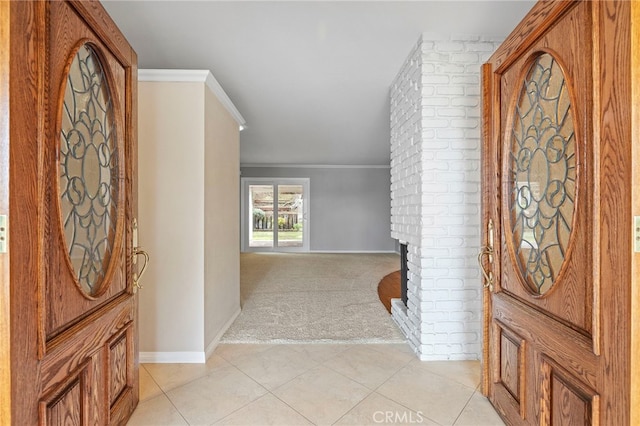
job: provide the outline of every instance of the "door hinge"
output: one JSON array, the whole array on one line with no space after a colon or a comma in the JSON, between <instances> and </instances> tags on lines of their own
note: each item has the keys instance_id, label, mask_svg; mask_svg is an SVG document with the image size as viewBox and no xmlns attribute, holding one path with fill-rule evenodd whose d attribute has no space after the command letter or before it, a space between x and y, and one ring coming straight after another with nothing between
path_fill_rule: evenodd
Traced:
<instances>
[{"instance_id":1,"label":"door hinge","mask_svg":"<svg viewBox=\"0 0 640 426\"><path fill-rule=\"evenodd\" d=\"M5 215L0 215L0 253L6 253L7 251L7 233L8 235L7 228L8 228L7 221L7 216Z\"/></svg>"}]
</instances>

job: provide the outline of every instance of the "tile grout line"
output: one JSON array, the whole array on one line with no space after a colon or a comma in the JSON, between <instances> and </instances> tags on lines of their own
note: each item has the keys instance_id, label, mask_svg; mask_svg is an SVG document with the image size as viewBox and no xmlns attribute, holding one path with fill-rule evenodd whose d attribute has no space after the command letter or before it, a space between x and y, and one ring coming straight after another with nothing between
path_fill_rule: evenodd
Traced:
<instances>
[{"instance_id":1,"label":"tile grout line","mask_svg":"<svg viewBox=\"0 0 640 426\"><path fill-rule=\"evenodd\" d=\"M160 389L163 394L164 392L164 391L160 385L158 384L156 380L153 376L146 368L143 363L139 363L139 367L140 367L145 370L146 374L150 377L154 384ZM144 401L140 401L139 399L139 403L144 402L153 398L149 398ZM140 382L138 379L138 383Z\"/></svg>"},{"instance_id":2,"label":"tile grout line","mask_svg":"<svg viewBox=\"0 0 640 426\"><path fill-rule=\"evenodd\" d=\"M417 411L409 407L404 403L398 401L391 397L385 395L377 391L378 390L403 370L408 368L412 361L409 361L405 366L401 368L376 388L374 392L380 396L393 402L413 412L417 412ZM436 421L422 413L422 416L435 423L441 426L441 423Z\"/></svg>"},{"instance_id":3,"label":"tile grout line","mask_svg":"<svg viewBox=\"0 0 640 426\"><path fill-rule=\"evenodd\" d=\"M325 364L333 359L338 357L348 351L344 351L325 361L322 365L327 368L346 378L359 384L369 390L370 390L369 394L357 403L337 420L334 425L351 412L366 399L375 393L377 395L401 406L412 412L417 412L403 403L401 403L378 392L378 389L390 380L402 370L409 367L409 365L415 360L411 357L405 364L401 366L379 385L373 389L372 389L356 380L341 373L330 366ZM388 355L378 351L372 347L368 348L382 355ZM437 424L441 424L426 416L422 415L427 419ZM375 345L367 345L371 347ZM404 353L399 351L398 351L400 353Z\"/></svg>"},{"instance_id":4,"label":"tile grout line","mask_svg":"<svg viewBox=\"0 0 640 426\"><path fill-rule=\"evenodd\" d=\"M333 424L337 422L356 407L373 393L371 389L355 380L335 370L329 366L325 364L333 359L338 357L342 354L348 351L350 349L345 349L327 359L322 362L317 362L318 364L285 383L272 390L275 391L280 388L291 382L297 378L310 371L317 368L322 367L326 368L332 371L346 379L355 383L361 386L366 389L369 393L352 407L339 417ZM281 401L295 411L315 425L315 423L309 419L285 401L278 397L277 395L270 391L277 399Z\"/></svg>"},{"instance_id":5,"label":"tile grout line","mask_svg":"<svg viewBox=\"0 0 640 426\"><path fill-rule=\"evenodd\" d=\"M229 362L230 366L252 381L260 387L266 391L265 393L252 400L245 404L239 407L227 415L209 424L210 426L223 420L229 416L240 410L244 408L263 397L269 393L270 393L268 389L263 385L250 376L242 370Z\"/></svg>"},{"instance_id":6,"label":"tile grout line","mask_svg":"<svg viewBox=\"0 0 640 426\"><path fill-rule=\"evenodd\" d=\"M192 383L198 380L208 376L213 373L215 369L202 375L189 380L174 387L165 391L162 386L158 385L162 391L166 393L171 392L177 389ZM224 358L220 357L222 360L230 366L236 367L233 365ZM202 365L206 366L206 362L204 363L190 363L187 365ZM167 363L165 364L170 365L182 364L184 363ZM217 367L215 368L225 367L224 366ZM164 364L166 363L158 363L160 364ZM150 376L152 374L149 372Z\"/></svg>"},{"instance_id":7,"label":"tile grout line","mask_svg":"<svg viewBox=\"0 0 640 426\"><path fill-rule=\"evenodd\" d=\"M147 373L158 387L161 390L162 394L176 411L178 414L184 421L187 425L191 425L190 424L187 420L183 414L178 408L167 394L163 388L158 384L156 380L150 372L141 364Z\"/></svg>"},{"instance_id":8,"label":"tile grout line","mask_svg":"<svg viewBox=\"0 0 640 426\"><path fill-rule=\"evenodd\" d=\"M475 385L473 388L468 385L457 380L432 370L428 370L426 371L437 376L453 382L475 391L479 385ZM410 362L414 362L416 361L420 362L424 362L428 363L433 362L461 362L478 361L476 360L457 360L435 361L423 361L418 358L417 360L415 359Z\"/></svg>"},{"instance_id":9,"label":"tile grout line","mask_svg":"<svg viewBox=\"0 0 640 426\"><path fill-rule=\"evenodd\" d=\"M277 390L303 375L316 368L324 365L318 361L314 361L316 364L290 379L274 388L270 389L263 385L239 367L229 361L228 362L244 375L253 381L266 390L266 393L258 398L239 408L232 413L217 421L220 421L238 411L246 407L252 403L269 394L276 398L288 407L314 425L316 424L285 401L283 400L274 393ZM275 346L264 351L265 352L271 351L277 347L277 345L273 345ZM259 357L262 354L258 354ZM226 360L223 356L222 358ZM339 352L342 353L343 351Z\"/></svg>"},{"instance_id":10,"label":"tile grout line","mask_svg":"<svg viewBox=\"0 0 640 426\"><path fill-rule=\"evenodd\" d=\"M455 426L460 417L465 410L469 404L471 400L476 393L477 392L475 389L474 391L471 395L468 400L465 404L460 412L457 416L452 424L452 426Z\"/></svg>"},{"instance_id":11,"label":"tile grout line","mask_svg":"<svg viewBox=\"0 0 640 426\"><path fill-rule=\"evenodd\" d=\"M303 414L293 407L288 403L280 398L275 394L271 391L269 391L270 394L278 400L280 401L295 412L307 420L310 424L314 425L318 426L317 425Z\"/></svg>"},{"instance_id":12,"label":"tile grout line","mask_svg":"<svg viewBox=\"0 0 640 426\"><path fill-rule=\"evenodd\" d=\"M346 375L328 365L324 365L333 359L333 358L325 361L322 365L326 367L344 377L359 384L364 387L374 392L381 386L385 383L406 366L408 365L408 363L403 366L401 366L392 373L391 376L384 380L383 383L373 389L353 378L349 377ZM384 355L380 352L375 352ZM334 358L338 357L337 354ZM370 348L370 349L375 351L374 349Z\"/></svg>"},{"instance_id":13,"label":"tile grout line","mask_svg":"<svg viewBox=\"0 0 640 426\"><path fill-rule=\"evenodd\" d=\"M180 385L166 391L160 386L158 385L161 390L167 399L176 410L180 416L184 419L188 426L192 424L187 420L182 412L178 408L172 400L168 393L178 389L184 386L191 384L196 381L207 377L214 373L217 368L230 367L234 368L239 372L246 376L251 380L264 389L269 392L264 386L249 376L237 367L229 362L223 356L217 355L229 365L224 365L216 368L201 376L195 378ZM266 394L265 394L253 400L239 408L238 410L245 407ZM211 425L221 420L228 416L226 416L221 419L219 419L210 424ZM150 376L153 377L149 371Z\"/></svg>"},{"instance_id":14,"label":"tile grout line","mask_svg":"<svg viewBox=\"0 0 640 426\"><path fill-rule=\"evenodd\" d=\"M363 384L354 379L349 377L325 364L327 362L328 362L332 359L337 357L338 355L332 358L325 361L321 366L330 370L341 376L346 379L355 383L362 387L368 391L367 395L354 404L354 406L349 409L336 420L332 425L336 423L359 405L366 399L374 393L375 391Z\"/></svg>"},{"instance_id":15,"label":"tile grout line","mask_svg":"<svg viewBox=\"0 0 640 426\"><path fill-rule=\"evenodd\" d=\"M312 420L307 417L277 395L274 392L290 383L294 380L314 369L324 366L322 362L314 361L316 365L307 369L289 380L276 387L271 390L262 385L249 375L238 367L235 367L240 371L252 380L264 387L267 391L267 392L280 401L288 407L311 423L311 424L316 425ZM335 357L344 352L344 350L328 359L330 360ZM274 348L272 348L264 352L267 352ZM325 360L326 363L328 360Z\"/></svg>"}]
</instances>

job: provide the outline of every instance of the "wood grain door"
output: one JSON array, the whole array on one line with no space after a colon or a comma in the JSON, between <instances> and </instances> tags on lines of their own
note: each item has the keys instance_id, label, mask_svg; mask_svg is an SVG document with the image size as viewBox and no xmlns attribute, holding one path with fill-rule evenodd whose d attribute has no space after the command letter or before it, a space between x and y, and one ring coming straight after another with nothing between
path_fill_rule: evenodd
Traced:
<instances>
[{"instance_id":1,"label":"wood grain door","mask_svg":"<svg viewBox=\"0 0 640 426\"><path fill-rule=\"evenodd\" d=\"M631 177L630 158L629 2L554 1L539 2L483 67L484 142L483 147L483 250L481 258L485 272L485 340L484 391L508 424L573 425L629 425L629 295L630 217L628 185Z\"/></svg>"},{"instance_id":2,"label":"wood grain door","mask_svg":"<svg viewBox=\"0 0 640 426\"><path fill-rule=\"evenodd\" d=\"M11 423L18 425L49 424L81 425L124 424L138 403L137 302L133 289L134 220L136 213L136 55L99 3L91 1L10 2L9 17L10 55L3 57L2 68L10 67L9 108L10 136L1 143L9 148L9 225L11 349Z\"/></svg>"}]
</instances>

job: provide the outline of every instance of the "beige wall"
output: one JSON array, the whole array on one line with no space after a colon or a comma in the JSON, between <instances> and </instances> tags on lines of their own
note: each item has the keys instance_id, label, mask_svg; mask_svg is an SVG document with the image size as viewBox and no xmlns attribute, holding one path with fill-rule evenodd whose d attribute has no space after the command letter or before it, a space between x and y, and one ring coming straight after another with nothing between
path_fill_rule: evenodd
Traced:
<instances>
[{"instance_id":1,"label":"beige wall","mask_svg":"<svg viewBox=\"0 0 640 426\"><path fill-rule=\"evenodd\" d=\"M207 87L205 97L205 258L205 347L220 338L222 332L226 331L227 322L238 312L240 306L239 283L239 255L240 251L239 206L240 182L239 155L239 129L237 123L211 91Z\"/></svg>"},{"instance_id":2,"label":"beige wall","mask_svg":"<svg viewBox=\"0 0 640 426\"><path fill-rule=\"evenodd\" d=\"M203 82L158 82L140 81L139 88L139 243L151 255L151 263L142 281L144 289L140 291L140 359L170 362L196 362L204 359L205 351L239 310L238 185L239 162L238 153L239 147L238 126Z\"/></svg>"}]
</instances>

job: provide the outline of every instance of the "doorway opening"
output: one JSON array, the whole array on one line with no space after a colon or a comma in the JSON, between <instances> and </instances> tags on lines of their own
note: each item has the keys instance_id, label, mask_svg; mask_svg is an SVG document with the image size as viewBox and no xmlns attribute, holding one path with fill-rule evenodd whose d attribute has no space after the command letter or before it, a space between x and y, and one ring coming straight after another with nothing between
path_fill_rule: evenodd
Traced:
<instances>
[{"instance_id":1,"label":"doorway opening","mask_svg":"<svg viewBox=\"0 0 640 426\"><path fill-rule=\"evenodd\" d=\"M305 252L309 251L309 178L242 178L242 201L241 205L242 217L242 251L292 251Z\"/></svg>"}]
</instances>

